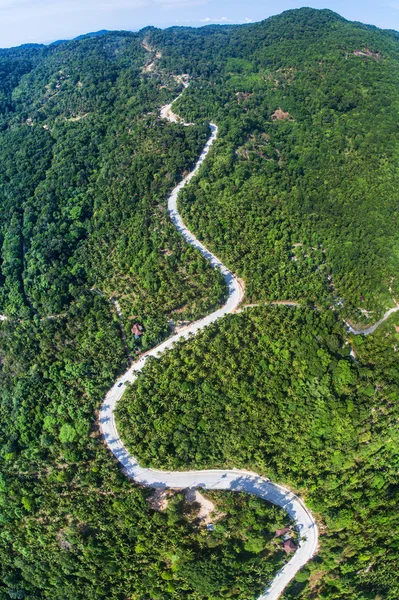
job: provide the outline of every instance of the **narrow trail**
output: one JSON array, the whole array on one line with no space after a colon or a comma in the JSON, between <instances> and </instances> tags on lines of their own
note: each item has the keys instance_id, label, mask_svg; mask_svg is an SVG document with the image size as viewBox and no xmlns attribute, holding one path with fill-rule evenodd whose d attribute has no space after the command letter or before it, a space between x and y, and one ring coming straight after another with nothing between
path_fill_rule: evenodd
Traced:
<instances>
[{"instance_id":1,"label":"narrow trail","mask_svg":"<svg viewBox=\"0 0 399 600\"><path fill-rule=\"evenodd\" d=\"M268 306L285 306L300 307L300 302L296 301L286 300L273 300L271 301L266 301L259 303L254 303L242 305L239 309L235 311L237 315L238 314L247 310L247 309Z\"/></svg>"},{"instance_id":2,"label":"narrow trail","mask_svg":"<svg viewBox=\"0 0 399 600\"><path fill-rule=\"evenodd\" d=\"M142 45L146 51L153 55L153 57L151 61L143 67L142 72L143 73L151 73L154 69L156 61L160 59L162 56L161 52L157 51L152 48L151 47L146 40L143 40Z\"/></svg>"},{"instance_id":3,"label":"narrow trail","mask_svg":"<svg viewBox=\"0 0 399 600\"><path fill-rule=\"evenodd\" d=\"M134 363L134 360L130 351L124 329L123 320L123 315L121 307L119 301L112 296L109 298L109 302L113 305L116 314L119 320L118 329L119 329L119 333L123 343L126 355L130 364ZM103 292L94 287L91 287L90 291L104 298L108 297L103 293Z\"/></svg>"},{"instance_id":4,"label":"narrow trail","mask_svg":"<svg viewBox=\"0 0 399 600\"><path fill-rule=\"evenodd\" d=\"M157 358L174 345L178 340L187 339L225 315L235 312L244 297L243 289L237 277L191 233L184 223L177 209L177 198L180 191L195 176L210 150L217 136L218 130L217 125L210 123L211 134L194 168L174 189L168 197L168 211L174 225L187 242L200 251L213 267L221 272L228 287L228 297L224 306L207 316L191 324L156 347L145 353L123 376L119 377L104 399L99 416L100 425L106 444L123 467L125 474L137 483L154 488L196 488L239 491L255 495L282 508L295 524L299 537L298 550L276 575L258 600L277 600L285 588L303 566L314 556L318 548L318 530L316 522L300 498L287 489L255 473L238 469L190 471L164 471L142 467L125 447L117 431L114 413L118 402L125 390L125 383L134 383L149 357ZM172 103L160 109L160 116L173 122L182 121L172 112Z\"/></svg>"}]
</instances>

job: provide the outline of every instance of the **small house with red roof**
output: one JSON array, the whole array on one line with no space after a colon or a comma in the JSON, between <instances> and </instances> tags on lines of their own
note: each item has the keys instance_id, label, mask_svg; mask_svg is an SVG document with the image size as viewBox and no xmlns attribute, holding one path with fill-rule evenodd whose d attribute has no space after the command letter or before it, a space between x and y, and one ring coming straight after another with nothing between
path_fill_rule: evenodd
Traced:
<instances>
[{"instance_id":1,"label":"small house with red roof","mask_svg":"<svg viewBox=\"0 0 399 600\"><path fill-rule=\"evenodd\" d=\"M290 532L290 528L289 527L285 527L285 528L277 530L275 534L275 536L276 538L281 537Z\"/></svg>"},{"instance_id":2,"label":"small house with red roof","mask_svg":"<svg viewBox=\"0 0 399 600\"><path fill-rule=\"evenodd\" d=\"M296 551L297 547L295 543L294 543L292 539L288 539L290 540L285 541L283 545L284 551L288 554L290 554Z\"/></svg>"},{"instance_id":3,"label":"small house with red roof","mask_svg":"<svg viewBox=\"0 0 399 600\"><path fill-rule=\"evenodd\" d=\"M135 335L135 339L137 339L142 335L143 335L144 330L143 326L139 323L134 323L131 329L131 332Z\"/></svg>"}]
</instances>

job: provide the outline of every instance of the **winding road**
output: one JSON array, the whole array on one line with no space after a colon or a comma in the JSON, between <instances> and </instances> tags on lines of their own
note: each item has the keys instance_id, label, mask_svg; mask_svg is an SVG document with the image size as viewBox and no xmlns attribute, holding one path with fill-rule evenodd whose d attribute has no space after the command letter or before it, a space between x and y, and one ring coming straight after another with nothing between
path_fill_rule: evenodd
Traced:
<instances>
[{"instance_id":1,"label":"winding road","mask_svg":"<svg viewBox=\"0 0 399 600\"><path fill-rule=\"evenodd\" d=\"M399 306L390 309L385 313L381 319L372 325L362 328L355 328L346 321L345 322L348 332L354 335L369 335L375 332L377 328L393 314L399 310Z\"/></svg>"},{"instance_id":2,"label":"winding road","mask_svg":"<svg viewBox=\"0 0 399 600\"><path fill-rule=\"evenodd\" d=\"M224 306L207 316L191 324L156 347L147 352L120 377L106 395L100 410L99 421L104 438L110 450L122 465L126 475L138 483L155 488L196 488L238 491L255 495L282 508L294 522L299 535L299 543L297 551L278 573L258 600L277 600L287 585L297 573L317 552L318 544L318 530L316 522L300 498L287 489L255 473L243 470L164 471L141 467L138 462L125 447L117 431L114 412L118 402L125 390L125 384L134 382L149 358L157 358L174 345L178 340L187 339L218 319L235 311L242 300L244 293L237 277L191 233L184 223L177 209L177 198L180 191L197 173L210 150L217 136L218 130L217 125L210 123L211 134L193 170L174 188L168 199L168 210L174 225L187 242L200 251L213 267L221 272L228 287L228 297ZM171 109L173 103L162 108L160 112L161 116L173 122L179 120Z\"/></svg>"}]
</instances>

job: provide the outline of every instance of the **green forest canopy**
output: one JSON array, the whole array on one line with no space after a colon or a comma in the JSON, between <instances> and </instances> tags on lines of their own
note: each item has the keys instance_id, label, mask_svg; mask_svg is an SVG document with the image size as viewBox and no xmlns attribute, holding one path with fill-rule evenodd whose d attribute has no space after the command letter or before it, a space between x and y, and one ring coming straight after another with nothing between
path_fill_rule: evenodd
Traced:
<instances>
[{"instance_id":1,"label":"green forest canopy","mask_svg":"<svg viewBox=\"0 0 399 600\"><path fill-rule=\"evenodd\" d=\"M194 531L178 496L166 514L150 511L145 492L127 481L107 452L96 426L96 412L106 391L127 365L127 352L152 346L170 331L168 323L195 319L220 305L226 293L221 277L181 239L167 218L166 197L173 186L194 163L209 134L209 119L219 124L219 138L195 182L184 190L180 203L186 222L245 281L247 301L300 300L303 309L276 307L229 318L151 366L123 402L119 416L126 440L145 462L167 466L245 465L289 484L302 493L319 518L322 533L320 553L286 593L287 598L369 599L397 597L397 398L398 394L397 333L389 322L369 338L348 340L356 350L358 365L351 360L340 318L366 320L365 309L372 321L395 302L398 292L397 130L399 61L399 35L346 21L330 11L300 9L252 25L118 32L47 46L26 46L0 52L0 312L9 318L1 323L0 454L0 598L189 598L230 597L253 600L281 562L281 553L271 554L270 534L283 517L251 499L218 497L235 516L219 539ZM161 122L156 111L182 90L174 75L190 73L191 84L175 107L194 127ZM262 535L267 559L244 548L250 527L256 541L246 548L258 549ZM133 321L143 323L146 335L138 342L130 332ZM163 56L149 73L143 70L158 50ZM118 299L124 318L118 319L109 298ZM187 558L175 572L172 567L174 556ZM141 418L142 437L134 423ZM215 423L225 423L216 435ZM219 572L219 589L212 587Z\"/></svg>"},{"instance_id":2,"label":"green forest canopy","mask_svg":"<svg viewBox=\"0 0 399 600\"><path fill-rule=\"evenodd\" d=\"M335 322L331 312L277 306L248 310L238 316L229 316L206 330L188 343L183 342L160 360L149 361L144 372L122 398L117 410L117 422L122 438L142 465L168 469L233 467L250 469L280 482L303 495L307 505L316 516L320 529L320 548L318 554L288 589L285 598L325 598L331 600L393 599L398 597L399 589L396 575L399 559L396 531L399 525L397 510L398 495L397 474L399 452L397 406L399 387L398 357L399 335L391 323L383 325L373 337L352 339L358 363L350 358L342 327Z\"/></svg>"}]
</instances>

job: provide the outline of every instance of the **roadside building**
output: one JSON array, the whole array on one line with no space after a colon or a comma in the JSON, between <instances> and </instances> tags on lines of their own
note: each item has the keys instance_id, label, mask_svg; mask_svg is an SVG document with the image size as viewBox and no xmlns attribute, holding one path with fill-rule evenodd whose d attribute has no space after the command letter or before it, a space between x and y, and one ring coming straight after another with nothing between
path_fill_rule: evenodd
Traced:
<instances>
[{"instance_id":1,"label":"roadside building","mask_svg":"<svg viewBox=\"0 0 399 600\"><path fill-rule=\"evenodd\" d=\"M143 335L144 330L143 326L139 323L134 323L130 331L134 334L135 338L136 339L141 338L139 337Z\"/></svg>"},{"instance_id":2,"label":"roadside building","mask_svg":"<svg viewBox=\"0 0 399 600\"><path fill-rule=\"evenodd\" d=\"M275 536L276 538L281 537L290 532L290 528L289 527L285 527L285 528L277 530L276 531Z\"/></svg>"},{"instance_id":3,"label":"roadside building","mask_svg":"<svg viewBox=\"0 0 399 600\"><path fill-rule=\"evenodd\" d=\"M288 539L290 540L285 541L283 545L284 551L288 554L290 554L296 551L297 547L295 543L294 543L292 539Z\"/></svg>"}]
</instances>

